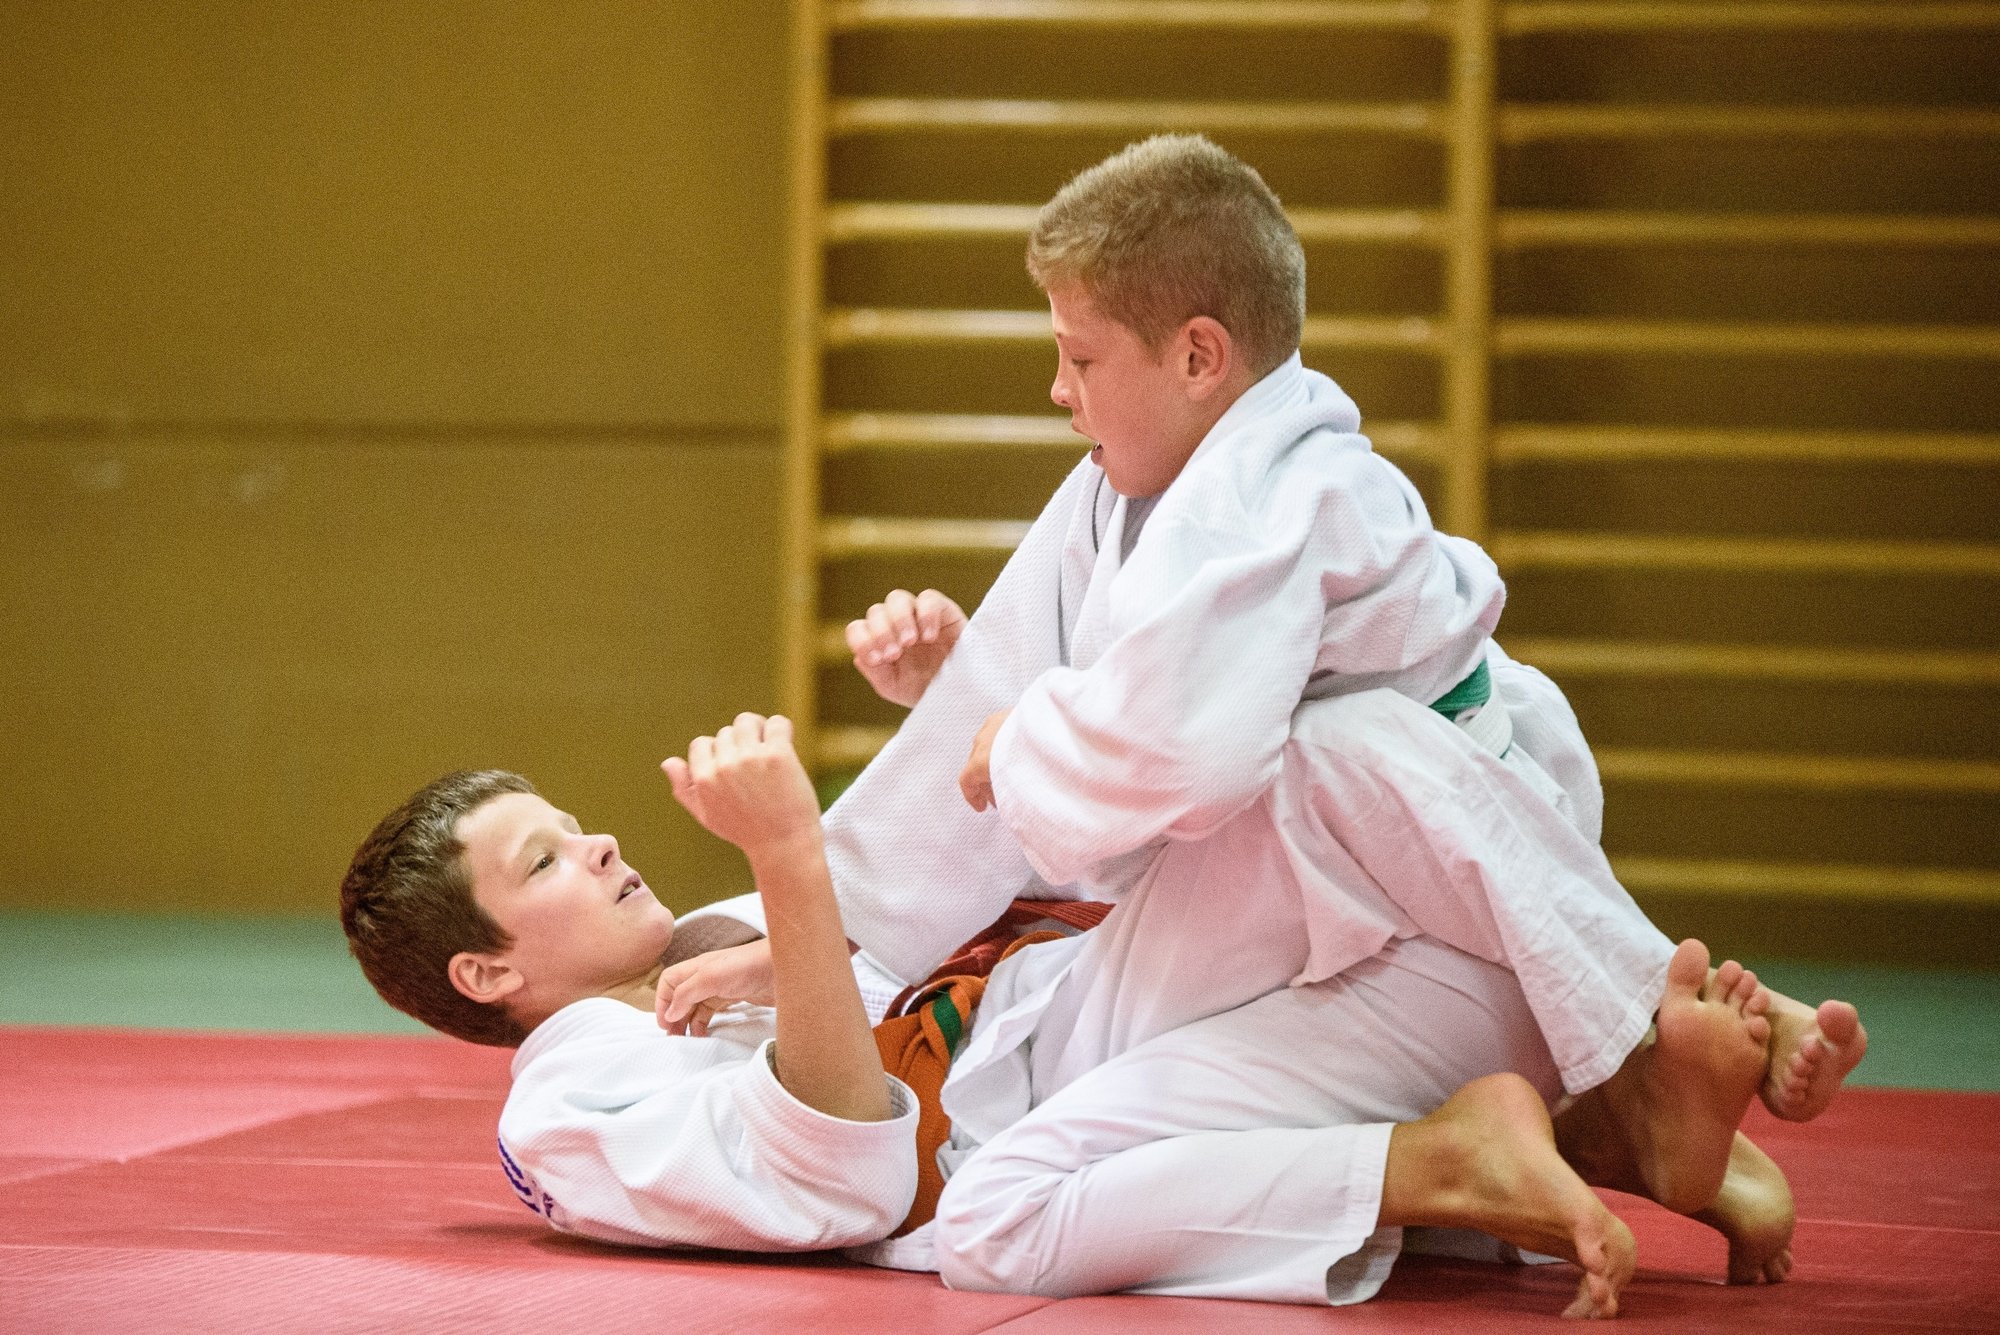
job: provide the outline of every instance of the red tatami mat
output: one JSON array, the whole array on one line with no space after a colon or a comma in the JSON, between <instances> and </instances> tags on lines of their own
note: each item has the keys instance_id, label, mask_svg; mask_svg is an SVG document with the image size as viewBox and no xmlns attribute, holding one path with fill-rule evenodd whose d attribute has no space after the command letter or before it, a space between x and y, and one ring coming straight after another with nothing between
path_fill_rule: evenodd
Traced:
<instances>
[{"instance_id":1,"label":"red tatami mat","mask_svg":"<svg viewBox=\"0 0 2000 1335\"><path fill-rule=\"evenodd\" d=\"M1061 1301L945 1292L932 1277L870 1270L832 1259L618 1251L554 1236L512 1198L492 1149L508 1054L437 1040L0 1029L0 1186L0 1332L331 1332L592 1329L633 1323L699 1332L1118 1332L1548 1330L1575 1284L1566 1265L1512 1269L1409 1257L1376 1301L1346 1310L1120 1296ZM1800 1212L1793 1282L1763 1289L1723 1286L1721 1241L1702 1227L1627 1198L1613 1201L1641 1238L1641 1272L1626 1293L1625 1327L1680 1331L2000 1331L2000 1096L1851 1090L1818 1122L1799 1128L1754 1113L1748 1130L1790 1173Z\"/></svg>"}]
</instances>

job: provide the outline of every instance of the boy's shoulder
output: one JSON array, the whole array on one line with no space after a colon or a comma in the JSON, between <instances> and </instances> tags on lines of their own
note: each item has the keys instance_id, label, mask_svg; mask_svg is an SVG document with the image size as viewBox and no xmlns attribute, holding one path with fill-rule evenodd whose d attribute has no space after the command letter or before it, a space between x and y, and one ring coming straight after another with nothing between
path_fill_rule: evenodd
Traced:
<instances>
[{"instance_id":1,"label":"boy's shoulder","mask_svg":"<svg viewBox=\"0 0 2000 1335\"><path fill-rule=\"evenodd\" d=\"M570 1003L546 1018L531 1031L516 1050L511 1068L516 1079L529 1067L559 1053L569 1052L584 1044L643 1043L650 1034L661 1034L653 1017L624 1002L607 997L589 997Z\"/></svg>"}]
</instances>

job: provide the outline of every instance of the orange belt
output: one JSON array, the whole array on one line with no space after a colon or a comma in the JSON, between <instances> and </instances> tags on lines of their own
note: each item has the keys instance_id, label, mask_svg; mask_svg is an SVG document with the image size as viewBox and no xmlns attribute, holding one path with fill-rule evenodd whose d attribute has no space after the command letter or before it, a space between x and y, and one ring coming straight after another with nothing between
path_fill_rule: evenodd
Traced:
<instances>
[{"instance_id":1,"label":"orange belt","mask_svg":"<svg viewBox=\"0 0 2000 1335\"><path fill-rule=\"evenodd\" d=\"M1092 902L1017 900L1000 921L965 946L921 986L903 994L874 1032L885 1071L901 1079L916 1095L919 1107L917 1132L918 1186L912 1209L892 1236L902 1236L932 1220L943 1184L936 1153L949 1137L951 1125L940 1106L939 1096L956 1050L969 1030L993 965L1026 945L1060 938L1061 933L1042 930L1016 936L1019 925L1053 919L1081 929L1096 925L1108 912L1111 906Z\"/></svg>"}]
</instances>

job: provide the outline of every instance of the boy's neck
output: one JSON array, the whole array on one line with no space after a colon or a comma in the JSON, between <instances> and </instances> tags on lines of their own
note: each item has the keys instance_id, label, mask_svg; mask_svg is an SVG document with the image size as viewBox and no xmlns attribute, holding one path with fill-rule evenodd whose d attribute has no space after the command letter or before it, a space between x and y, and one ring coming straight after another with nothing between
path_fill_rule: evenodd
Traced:
<instances>
[{"instance_id":1,"label":"boy's neck","mask_svg":"<svg viewBox=\"0 0 2000 1335\"><path fill-rule=\"evenodd\" d=\"M659 962L640 975L619 983L600 994L649 1012L655 1009L658 981L665 969L702 954L743 944L758 939L762 934L735 919L712 914L678 926Z\"/></svg>"},{"instance_id":2,"label":"boy's neck","mask_svg":"<svg viewBox=\"0 0 2000 1335\"><path fill-rule=\"evenodd\" d=\"M611 999L623 1002L643 1011L652 1012L655 1008L659 979L666 965L665 960L637 977L623 981L601 994Z\"/></svg>"},{"instance_id":3,"label":"boy's neck","mask_svg":"<svg viewBox=\"0 0 2000 1335\"><path fill-rule=\"evenodd\" d=\"M1208 403L1208 410L1196 419L1194 425L1198 430L1191 429L1192 443L1187 448L1187 453L1175 473L1175 480L1212 436L1217 426L1226 418L1242 399L1286 365L1282 362L1279 367L1261 376L1254 375L1246 370L1237 372Z\"/></svg>"}]
</instances>

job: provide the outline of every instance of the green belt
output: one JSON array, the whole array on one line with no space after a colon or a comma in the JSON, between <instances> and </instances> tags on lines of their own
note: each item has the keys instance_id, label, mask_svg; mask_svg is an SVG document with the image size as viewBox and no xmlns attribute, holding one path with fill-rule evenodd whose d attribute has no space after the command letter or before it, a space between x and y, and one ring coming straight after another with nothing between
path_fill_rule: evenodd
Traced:
<instances>
[{"instance_id":1,"label":"green belt","mask_svg":"<svg viewBox=\"0 0 2000 1335\"><path fill-rule=\"evenodd\" d=\"M954 1057L964 1035L968 1017L961 1017L948 992L939 995L932 1004L931 1010L945 1040L948 1052Z\"/></svg>"},{"instance_id":2,"label":"green belt","mask_svg":"<svg viewBox=\"0 0 2000 1335\"><path fill-rule=\"evenodd\" d=\"M1443 696L1431 704L1429 708L1454 721L1459 713L1485 704L1491 697L1490 676L1486 662L1482 660L1472 672Z\"/></svg>"}]
</instances>

